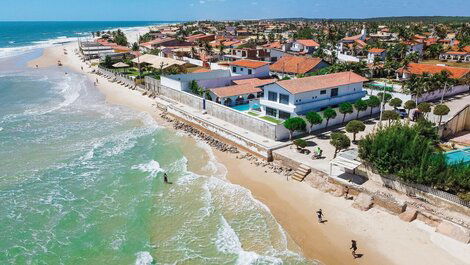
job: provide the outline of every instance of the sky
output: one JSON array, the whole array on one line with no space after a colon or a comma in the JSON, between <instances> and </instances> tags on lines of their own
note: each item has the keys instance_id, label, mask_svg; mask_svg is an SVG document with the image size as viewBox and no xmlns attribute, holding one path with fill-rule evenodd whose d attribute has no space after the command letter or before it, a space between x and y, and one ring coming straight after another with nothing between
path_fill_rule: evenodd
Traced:
<instances>
[{"instance_id":1,"label":"sky","mask_svg":"<svg viewBox=\"0 0 470 265\"><path fill-rule=\"evenodd\" d=\"M386 16L433 16L437 15L450 16L470 16L470 0L1 0L2 6L0 10L0 21L98 21L182 21L210 19L216 20L252 19L271 18L303 17L308 18L362 18Z\"/></svg>"}]
</instances>

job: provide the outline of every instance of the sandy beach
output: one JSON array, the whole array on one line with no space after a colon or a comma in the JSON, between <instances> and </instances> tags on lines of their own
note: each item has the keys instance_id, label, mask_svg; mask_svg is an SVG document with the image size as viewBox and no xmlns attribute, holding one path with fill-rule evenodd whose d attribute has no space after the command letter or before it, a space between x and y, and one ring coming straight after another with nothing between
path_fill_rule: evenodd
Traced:
<instances>
[{"instance_id":1,"label":"sandy beach","mask_svg":"<svg viewBox=\"0 0 470 265\"><path fill-rule=\"evenodd\" d=\"M470 247L439 234L432 232L432 228L424 225L419 221L408 223L401 221L398 217L373 208L365 213L351 207L352 201L327 194L313 188L306 183L287 181L286 177L268 171L264 168L253 165L247 160L237 159L236 155L213 150L217 160L228 169L227 177L229 181L249 189L255 198L268 206L274 216L298 246L306 257L319 260L324 264L458 264L470 264ZM58 59L65 65L64 71L73 71L87 75L92 82L98 79L97 87L105 96L108 103L126 106L139 111L146 111L158 120L159 112L154 106L155 101L142 95L138 92L108 81L91 73L92 68L80 61L73 51L77 46L76 42L64 45L45 49L42 56L28 63L29 67L57 67ZM364 255L360 258L354 260L349 249L352 238L358 242L358 253ZM326 222L322 224L317 223L314 213L320 208L324 211ZM67 49L66 56L63 49Z\"/></svg>"}]
</instances>

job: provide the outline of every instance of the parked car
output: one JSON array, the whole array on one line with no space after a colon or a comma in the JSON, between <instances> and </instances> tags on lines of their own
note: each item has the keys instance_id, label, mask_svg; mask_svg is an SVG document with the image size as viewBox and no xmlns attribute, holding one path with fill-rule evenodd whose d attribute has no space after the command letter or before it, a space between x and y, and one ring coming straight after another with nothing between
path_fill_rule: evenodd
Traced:
<instances>
[{"instance_id":1,"label":"parked car","mask_svg":"<svg viewBox=\"0 0 470 265\"><path fill-rule=\"evenodd\" d=\"M395 112L399 114L400 118L407 118L408 116L408 115L407 111L403 108L399 108L395 109Z\"/></svg>"}]
</instances>

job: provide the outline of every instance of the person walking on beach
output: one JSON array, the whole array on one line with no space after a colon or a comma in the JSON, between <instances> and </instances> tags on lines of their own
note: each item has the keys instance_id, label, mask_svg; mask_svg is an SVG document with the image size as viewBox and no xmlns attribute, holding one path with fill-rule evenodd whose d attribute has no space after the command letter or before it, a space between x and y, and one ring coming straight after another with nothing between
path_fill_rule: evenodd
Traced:
<instances>
[{"instance_id":1,"label":"person walking on beach","mask_svg":"<svg viewBox=\"0 0 470 265\"><path fill-rule=\"evenodd\" d=\"M98 81L98 78L96 78L96 83L100 83Z\"/></svg>"},{"instance_id":2,"label":"person walking on beach","mask_svg":"<svg viewBox=\"0 0 470 265\"><path fill-rule=\"evenodd\" d=\"M322 209L319 209L316 213L316 215L317 213L318 223L323 223L322 217L323 217Z\"/></svg>"},{"instance_id":3,"label":"person walking on beach","mask_svg":"<svg viewBox=\"0 0 470 265\"><path fill-rule=\"evenodd\" d=\"M355 240L351 240L351 245L350 250L352 250L352 254L355 260L357 257L356 251L357 249L357 242Z\"/></svg>"},{"instance_id":4,"label":"person walking on beach","mask_svg":"<svg viewBox=\"0 0 470 265\"><path fill-rule=\"evenodd\" d=\"M83 71L83 66L81 66L81 70Z\"/></svg>"}]
</instances>

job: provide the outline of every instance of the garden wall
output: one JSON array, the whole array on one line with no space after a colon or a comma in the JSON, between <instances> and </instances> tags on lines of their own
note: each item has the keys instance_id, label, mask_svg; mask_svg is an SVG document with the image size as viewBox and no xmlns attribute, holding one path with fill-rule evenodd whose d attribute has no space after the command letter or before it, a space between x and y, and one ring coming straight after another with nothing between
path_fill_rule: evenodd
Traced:
<instances>
[{"instance_id":1,"label":"garden wall","mask_svg":"<svg viewBox=\"0 0 470 265\"><path fill-rule=\"evenodd\" d=\"M460 132L467 130L469 130L470 132L470 104L466 106L446 122L439 127L439 135L444 138L449 138L455 135Z\"/></svg>"}]
</instances>

